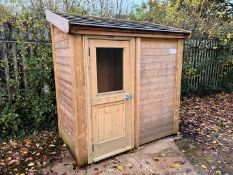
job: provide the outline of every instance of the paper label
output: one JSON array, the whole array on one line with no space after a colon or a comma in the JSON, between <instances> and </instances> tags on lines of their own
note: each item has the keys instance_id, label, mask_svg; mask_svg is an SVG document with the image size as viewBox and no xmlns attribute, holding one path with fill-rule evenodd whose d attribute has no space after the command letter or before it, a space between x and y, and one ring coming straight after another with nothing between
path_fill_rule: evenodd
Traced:
<instances>
[{"instance_id":1,"label":"paper label","mask_svg":"<svg viewBox=\"0 0 233 175\"><path fill-rule=\"evenodd\" d=\"M170 48L170 54L176 54L176 48Z\"/></svg>"}]
</instances>

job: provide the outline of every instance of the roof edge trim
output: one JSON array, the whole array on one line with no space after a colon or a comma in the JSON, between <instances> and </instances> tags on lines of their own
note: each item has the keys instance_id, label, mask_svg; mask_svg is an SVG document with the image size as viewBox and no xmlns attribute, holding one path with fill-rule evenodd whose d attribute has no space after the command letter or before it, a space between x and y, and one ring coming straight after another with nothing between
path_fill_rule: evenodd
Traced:
<instances>
[{"instance_id":1,"label":"roof edge trim","mask_svg":"<svg viewBox=\"0 0 233 175\"><path fill-rule=\"evenodd\" d=\"M46 20L58 28L62 31L66 33L69 33L70 29L70 24L68 20L48 10L45 11L46 16Z\"/></svg>"}]
</instances>

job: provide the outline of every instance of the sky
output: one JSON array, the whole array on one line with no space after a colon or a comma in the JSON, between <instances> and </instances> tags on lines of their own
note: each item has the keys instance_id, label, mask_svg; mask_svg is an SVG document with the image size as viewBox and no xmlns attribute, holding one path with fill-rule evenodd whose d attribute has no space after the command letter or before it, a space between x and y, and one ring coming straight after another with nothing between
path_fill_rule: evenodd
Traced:
<instances>
[{"instance_id":1,"label":"sky","mask_svg":"<svg viewBox=\"0 0 233 175\"><path fill-rule=\"evenodd\" d=\"M133 1L137 4L140 4L144 1L142 0L135 0Z\"/></svg>"}]
</instances>

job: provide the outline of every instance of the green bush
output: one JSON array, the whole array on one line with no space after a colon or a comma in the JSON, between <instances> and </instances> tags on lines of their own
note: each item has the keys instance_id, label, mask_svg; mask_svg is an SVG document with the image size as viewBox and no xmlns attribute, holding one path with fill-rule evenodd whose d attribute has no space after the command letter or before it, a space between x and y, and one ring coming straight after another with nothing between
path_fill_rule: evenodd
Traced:
<instances>
[{"instance_id":1,"label":"green bush","mask_svg":"<svg viewBox=\"0 0 233 175\"><path fill-rule=\"evenodd\" d=\"M20 125L21 122L18 114L13 112L12 109L8 106L1 112L0 117L0 132L1 138L4 138L10 135L16 135L18 133Z\"/></svg>"},{"instance_id":2,"label":"green bush","mask_svg":"<svg viewBox=\"0 0 233 175\"><path fill-rule=\"evenodd\" d=\"M10 30L15 30L14 38L17 40L15 41L19 75L18 83L14 75L14 65L9 60L10 72L10 79L9 84L11 92L9 97L5 102L0 100L0 140L5 139L8 137L19 137L40 130L53 130L57 128L56 106L55 95L55 87L53 67L52 56L51 42L47 36L45 29L49 27L49 23L45 20L44 11L36 7L35 8L25 8L22 5L22 11L17 15L9 19L7 23L5 24L9 30L7 30L6 36L11 36ZM0 63L0 70L4 70L4 63ZM25 85L24 80L25 76L27 81L27 85Z\"/></svg>"},{"instance_id":3,"label":"green bush","mask_svg":"<svg viewBox=\"0 0 233 175\"><path fill-rule=\"evenodd\" d=\"M52 61L51 44L45 45L37 45L33 48L36 54L27 61L27 71L28 89L21 89L14 95L10 101L5 104L0 105L3 109L0 113L0 139L4 139L7 137L17 136L21 136L32 133L33 131L40 130L53 130L57 128L55 93L55 86L53 74L53 65Z\"/></svg>"},{"instance_id":4,"label":"green bush","mask_svg":"<svg viewBox=\"0 0 233 175\"><path fill-rule=\"evenodd\" d=\"M232 49L233 45L232 40L224 44L218 40L213 40L209 39L205 40L198 39L200 40L191 39L185 43L184 55L182 73L182 96L193 95L210 95L210 94L222 91L233 91L233 58Z\"/></svg>"}]
</instances>

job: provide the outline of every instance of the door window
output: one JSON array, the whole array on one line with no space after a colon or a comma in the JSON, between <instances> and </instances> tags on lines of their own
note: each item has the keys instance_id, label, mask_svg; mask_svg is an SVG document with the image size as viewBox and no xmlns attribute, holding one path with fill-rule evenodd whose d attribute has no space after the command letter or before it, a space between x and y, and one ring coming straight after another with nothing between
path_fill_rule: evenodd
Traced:
<instances>
[{"instance_id":1,"label":"door window","mask_svg":"<svg viewBox=\"0 0 233 175\"><path fill-rule=\"evenodd\" d=\"M97 65L97 81L98 93L103 93L107 92L123 90L123 48L96 48L96 52L97 60L96 59Z\"/></svg>"}]
</instances>

